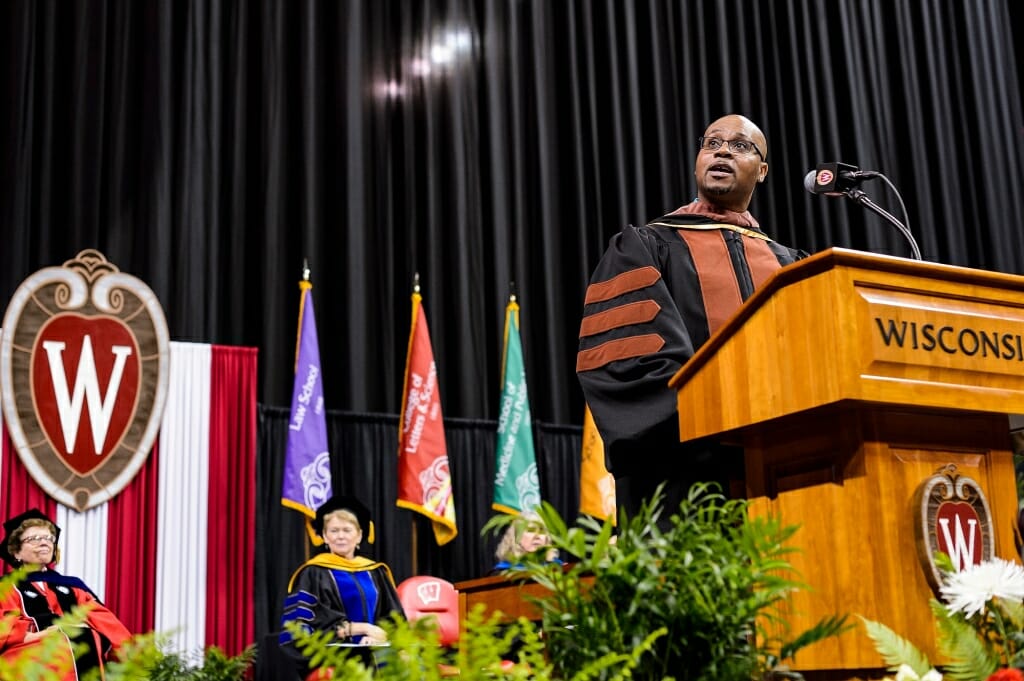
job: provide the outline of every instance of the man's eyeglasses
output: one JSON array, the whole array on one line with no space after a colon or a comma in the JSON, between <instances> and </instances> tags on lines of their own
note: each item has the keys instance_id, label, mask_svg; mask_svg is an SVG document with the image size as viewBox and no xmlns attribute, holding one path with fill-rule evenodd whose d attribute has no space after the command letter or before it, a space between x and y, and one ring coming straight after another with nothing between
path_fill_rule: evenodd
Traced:
<instances>
[{"instance_id":1,"label":"man's eyeglasses","mask_svg":"<svg viewBox=\"0 0 1024 681\"><path fill-rule=\"evenodd\" d=\"M748 155L754 152L764 160L764 156L752 141L740 139L726 140L716 137L702 137L697 138L701 149L714 152L726 146L734 153L742 155Z\"/></svg>"},{"instance_id":2,"label":"man's eyeglasses","mask_svg":"<svg viewBox=\"0 0 1024 681\"><path fill-rule=\"evenodd\" d=\"M40 536L24 537L21 542L24 544L38 545L43 543L54 544L56 540L56 537L52 535L38 535Z\"/></svg>"}]
</instances>

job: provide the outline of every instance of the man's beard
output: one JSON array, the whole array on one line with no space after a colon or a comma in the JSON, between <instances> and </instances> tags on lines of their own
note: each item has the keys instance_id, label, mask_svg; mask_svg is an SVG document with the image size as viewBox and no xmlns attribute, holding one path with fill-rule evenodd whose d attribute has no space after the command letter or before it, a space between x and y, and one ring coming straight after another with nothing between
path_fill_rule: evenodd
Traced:
<instances>
[{"instance_id":1,"label":"man's beard","mask_svg":"<svg viewBox=\"0 0 1024 681\"><path fill-rule=\"evenodd\" d=\"M703 184L699 187L704 194L710 196L719 196L729 194L734 189L734 185L731 182L728 186L718 185L713 187L706 184Z\"/></svg>"}]
</instances>

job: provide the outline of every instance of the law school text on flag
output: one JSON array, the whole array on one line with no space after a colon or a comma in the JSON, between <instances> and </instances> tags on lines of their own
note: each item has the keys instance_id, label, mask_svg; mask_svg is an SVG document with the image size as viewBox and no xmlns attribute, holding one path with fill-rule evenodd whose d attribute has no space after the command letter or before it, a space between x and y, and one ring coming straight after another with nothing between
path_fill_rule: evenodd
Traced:
<instances>
[{"instance_id":1,"label":"law school text on flag","mask_svg":"<svg viewBox=\"0 0 1024 681\"><path fill-rule=\"evenodd\" d=\"M311 284L308 279L308 269L300 285L301 296L300 300L295 372L283 476L281 504L302 513L307 517L307 529L314 544L323 542L312 530L311 520L315 517L317 508L332 495L332 485L322 376Z\"/></svg>"}]
</instances>

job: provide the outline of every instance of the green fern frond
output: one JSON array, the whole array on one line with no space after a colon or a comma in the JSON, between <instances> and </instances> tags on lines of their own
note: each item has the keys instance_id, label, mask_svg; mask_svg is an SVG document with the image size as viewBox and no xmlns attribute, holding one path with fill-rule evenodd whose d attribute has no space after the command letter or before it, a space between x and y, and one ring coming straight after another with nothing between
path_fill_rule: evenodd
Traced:
<instances>
[{"instance_id":1,"label":"green fern frond","mask_svg":"<svg viewBox=\"0 0 1024 681\"><path fill-rule=\"evenodd\" d=\"M906 664L921 678L933 667L926 656L910 641L897 634L889 627L879 622L867 619L861 616L866 632L887 665L890 671L896 671L901 665Z\"/></svg>"},{"instance_id":2,"label":"green fern frond","mask_svg":"<svg viewBox=\"0 0 1024 681\"><path fill-rule=\"evenodd\" d=\"M788 659L793 657L798 651L807 646L827 638L838 636L851 629L853 625L846 622L847 617L843 615L824 618L818 622L812 627L806 630L793 640L785 643L780 647L779 659Z\"/></svg>"},{"instance_id":3,"label":"green fern frond","mask_svg":"<svg viewBox=\"0 0 1024 681\"><path fill-rule=\"evenodd\" d=\"M973 627L961 617L950 613L944 608L937 608L933 606L933 611L936 615L936 625L938 632L938 645L940 653L950 660L944 667L946 676L955 681L973 681L986 679L999 667L999 654L981 638Z\"/></svg>"},{"instance_id":4,"label":"green fern frond","mask_svg":"<svg viewBox=\"0 0 1024 681\"><path fill-rule=\"evenodd\" d=\"M1019 631L1024 630L1024 603L1000 598L997 601L999 606L1009 619L1013 629Z\"/></svg>"},{"instance_id":5,"label":"green fern frond","mask_svg":"<svg viewBox=\"0 0 1024 681\"><path fill-rule=\"evenodd\" d=\"M620 681L633 678L633 671L637 667L642 656L652 651L656 640L667 633L667 629L662 627L647 636L638 646L629 653L608 653L584 665L584 667L573 674L570 681L591 681L607 678L611 681Z\"/></svg>"}]
</instances>

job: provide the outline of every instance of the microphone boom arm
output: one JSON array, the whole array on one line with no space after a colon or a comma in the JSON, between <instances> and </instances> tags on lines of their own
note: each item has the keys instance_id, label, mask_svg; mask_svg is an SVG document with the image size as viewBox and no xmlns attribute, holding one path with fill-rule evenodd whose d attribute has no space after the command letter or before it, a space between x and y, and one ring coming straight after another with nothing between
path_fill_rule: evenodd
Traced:
<instances>
[{"instance_id":1,"label":"microphone boom arm","mask_svg":"<svg viewBox=\"0 0 1024 681\"><path fill-rule=\"evenodd\" d=\"M844 195L880 216L888 221L898 229L908 242L910 246L913 259L922 260L921 252L916 241L908 228L893 215L872 201L864 191L856 188L852 188L843 192Z\"/></svg>"}]
</instances>

